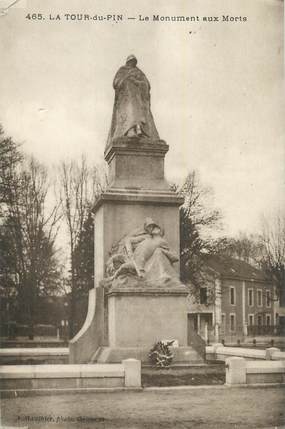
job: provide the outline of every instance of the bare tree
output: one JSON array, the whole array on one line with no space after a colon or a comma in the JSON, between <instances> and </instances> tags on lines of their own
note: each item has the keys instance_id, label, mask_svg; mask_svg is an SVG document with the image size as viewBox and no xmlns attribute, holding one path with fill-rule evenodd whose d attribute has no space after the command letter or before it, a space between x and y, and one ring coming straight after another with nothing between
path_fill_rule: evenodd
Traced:
<instances>
[{"instance_id":1,"label":"bare tree","mask_svg":"<svg viewBox=\"0 0 285 429\"><path fill-rule=\"evenodd\" d=\"M49 182L46 168L32 158L25 158L24 162L19 165L11 171L5 187L5 216L1 226L1 258L6 271L0 273L2 280L8 276L10 280L16 287L20 309L19 315L29 322L30 330L30 338L33 338L34 321L36 300L38 295L48 293L48 290L56 288L57 268L57 262L55 254L55 241L58 229L59 214L57 205L53 207L48 211L46 206L49 187Z\"/></svg>"},{"instance_id":2,"label":"bare tree","mask_svg":"<svg viewBox=\"0 0 285 429\"><path fill-rule=\"evenodd\" d=\"M15 173L16 169L19 165L22 160L22 154L19 149L19 145L14 142L11 137L6 137L2 127L0 123L0 215L1 217L5 215L5 209L9 199L9 191L11 186L11 182L15 179Z\"/></svg>"},{"instance_id":3,"label":"bare tree","mask_svg":"<svg viewBox=\"0 0 285 429\"><path fill-rule=\"evenodd\" d=\"M263 245L258 234L248 234L244 232L240 232L236 237L223 237L220 241L220 245L219 252L220 256L227 256L244 261L254 266L259 267L261 258L263 253Z\"/></svg>"},{"instance_id":4,"label":"bare tree","mask_svg":"<svg viewBox=\"0 0 285 429\"><path fill-rule=\"evenodd\" d=\"M71 277L70 280L70 313L69 322L70 336L72 337L75 332L76 306L78 291L78 287L79 283L77 277L77 260L78 250L83 235L84 226L96 199L101 193L104 186L104 173L97 167L90 168L87 163L86 159L83 155L79 162L72 161L68 162L62 162L59 168L60 201L64 218L67 228L69 240L70 268Z\"/></svg>"},{"instance_id":5,"label":"bare tree","mask_svg":"<svg viewBox=\"0 0 285 429\"><path fill-rule=\"evenodd\" d=\"M262 218L262 232L260 236L260 242L263 248L263 254L260 261L262 267L276 286L276 290L280 298L281 304L285 305L285 213L279 212L271 219Z\"/></svg>"},{"instance_id":6,"label":"bare tree","mask_svg":"<svg viewBox=\"0 0 285 429\"><path fill-rule=\"evenodd\" d=\"M181 277L184 282L189 284L192 295L197 295L198 300L200 293L200 287L206 283L206 272L204 269L204 261L203 256L216 251L217 243L215 239L211 236L211 231L220 229L221 225L221 213L213 207L213 192L211 188L203 186L200 181L197 172L194 171L189 173L185 181L179 191L179 194L184 197L184 203L180 210L180 235Z\"/></svg>"}]
</instances>

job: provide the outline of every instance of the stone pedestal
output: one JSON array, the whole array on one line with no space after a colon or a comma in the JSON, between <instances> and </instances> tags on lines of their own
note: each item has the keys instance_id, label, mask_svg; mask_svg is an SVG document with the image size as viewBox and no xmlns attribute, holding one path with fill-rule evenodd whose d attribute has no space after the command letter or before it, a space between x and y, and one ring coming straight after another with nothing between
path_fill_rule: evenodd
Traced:
<instances>
[{"instance_id":1,"label":"stone pedestal","mask_svg":"<svg viewBox=\"0 0 285 429\"><path fill-rule=\"evenodd\" d=\"M184 200L171 190L164 176L164 158L169 146L164 142L135 137L123 137L114 141L111 146L106 149L105 158L109 165L109 186L97 202L94 208L95 244L95 288L103 286L105 290L104 327L104 337L98 347L98 341L94 339L94 349L91 357L91 350L88 351L92 362L115 362L132 357L147 362L149 351L155 342L162 340L177 340L179 345L175 352L175 360L183 362L193 360L198 361L202 359L191 347L187 347L187 314L186 297L189 291L179 280L179 261L175 263L168 261L171 266L171 274L168 276L158 269L158 276L151 279L146 276L130 275L126 282L102 280L106 278L106 264L113 246L134 230L144 227L146 218L151 218L164 234L162 234L172 254L180 255L180 244L179 207ZM95 318L94 316L88 332L92 333ZM80 338L75 343L79 344ZM152 269L155 271L153 262Z\"/></svg>"},{"instance_id":2,"label":"stone pedestal","mask_svg":"<svg viewBox=\"0 0 285 429\"><path fill-rule=\"evenodd\" d=\"M109 182L110 188L125 189L134 189L169 190L169 186L164 177L164 158L169 148L167 144L162 140L155 141L148 139L132 137L122 137L114 140L112 145L105 150L105 158L109 165Z\"/></svg>"},{"instance_id":3,"label":"stone pedestal","mask_svg":"<svg viewBox=\"0 0 285 429\"><path fill-rule=\"evenodd\" d=\"M155 220L164 230L165 237L171 249L178 256L180 252L179 229L179 206L183 203L183 199L170 189L164 177L164 158L168 150L168 146L164 141L123 137L114 141L112 145L105 150L105 158L109 165L109 187L94 207L95 217L95 285L99 285L105 274L105 268L112 246L131 231L143 225L147 216ZM178 276L167 287L160 285L156 282L150 286L141 281L132 280L123 288L114 286L106 292L107 312L105 322L107 326L108 350L105 349L100 359L108 361L110 359L118 360L121 356L136 356L136 350L143 355L145 362L149 350L155 342L164 339L177 339L180 347L187 346L187 316L186 297L188 293L187 288L179 282L179 262L173 265Z\"/></svg>"},{"instance_id":4,"label":"stone pedestal","mask_svg":"<svg viewBox=\"0 0 285 429\"><path fill-rule=\"evenodd\" d=\"M186 302L187 290L182 284L180 288L166 290L156 289L151 290L141 289L111 290L108 294L108 325L109 347L117 348L126 347L147 347L149 350L153 344L161 339L170 340L174 339L178 341L179 346L187 346L187 321Z\"/></svg>"}]
</instances>

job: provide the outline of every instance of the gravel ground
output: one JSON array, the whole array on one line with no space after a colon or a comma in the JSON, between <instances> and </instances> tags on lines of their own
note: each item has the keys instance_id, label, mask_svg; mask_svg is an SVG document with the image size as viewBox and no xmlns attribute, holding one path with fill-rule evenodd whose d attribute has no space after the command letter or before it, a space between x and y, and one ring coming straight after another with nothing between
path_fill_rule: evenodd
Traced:
<instances>
[{"instance_id":1,"label":"gravel ground","mask_svg":"<svg viewBox=\"0 0 285 429\"><path fill-rule=\"evenodd\" d=\"M139 392L125 392L81 394L71 394L48 396L22 397L1 400L2 416L2 426L26 427L38 429L50 428L55 429L64 428L79 429L156 429L215 428L219 429L232 428L238 429L249 428L285 428L285 389L280 387L254 388L229 388L223 386L210 388L196 387L188 389L146 390Z\"/></svg>"}]
</instances>

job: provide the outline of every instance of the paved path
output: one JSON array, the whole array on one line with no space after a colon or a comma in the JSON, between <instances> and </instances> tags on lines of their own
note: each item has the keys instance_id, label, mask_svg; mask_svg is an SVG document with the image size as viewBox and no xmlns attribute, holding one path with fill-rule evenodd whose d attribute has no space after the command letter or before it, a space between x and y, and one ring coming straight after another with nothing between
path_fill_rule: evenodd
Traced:
<instances>
[{"instance_id":1,"label":"paved path","mask_svg":"<svg viewBox=\"0 0 285 429\"><path fill-rule=\"evenodd\" d=\"M57 429L62 428L81 429L161 429L212 428L223 429L264 428L285 427L285 389L276 387L258 388L230 388L222 387L207 388L197 387L189 389L163 390L146 390L139 392L126 392L79 394L27 397L1 400L2 416L2 425L34 428L41 429L48 428Z\"/></svg>"}]
</instances>

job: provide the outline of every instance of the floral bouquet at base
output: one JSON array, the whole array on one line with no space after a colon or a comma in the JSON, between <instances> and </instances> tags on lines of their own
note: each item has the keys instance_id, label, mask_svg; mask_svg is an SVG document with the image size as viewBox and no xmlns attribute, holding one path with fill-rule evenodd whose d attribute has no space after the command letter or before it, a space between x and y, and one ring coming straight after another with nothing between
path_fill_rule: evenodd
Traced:
<instances>
[{"instance_id":1,"label":"floral bouquet at base","mask_svg":"<svg viewBox=\"0 0 285 429\"><path fill-rule=\"evenodd\" d=\"M170 341L164 342L158 341L152 348L149 353L149 359L152 365L158 368L169 368L172 362L173 358L173 354L170 349L169 347L174 343L174 340Z\"/></svg>"}]
</instances>

